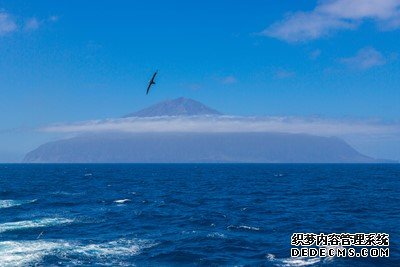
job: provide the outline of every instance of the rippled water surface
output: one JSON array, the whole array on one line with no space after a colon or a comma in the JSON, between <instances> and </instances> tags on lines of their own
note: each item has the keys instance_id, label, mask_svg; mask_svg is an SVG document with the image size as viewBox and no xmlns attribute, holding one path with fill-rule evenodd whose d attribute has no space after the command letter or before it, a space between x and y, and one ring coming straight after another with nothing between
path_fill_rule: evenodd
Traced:
<instances>
[{"instance_id":1,"label":"rippled water surface","mask_svg":"<svg viewBox=\"0 0 400 267\"><path fill-rule=\"evenodd\" d=\"M113 266L123 265L150 266L201 265L208 266L231 265L268 266L400 266L400 203L400 165L175 165L126 165L0 165L0 266L50 266L54 265ZM358 258L298 259L290 258L290 237L293 232L335 233L348 232L384 232L390 234L390 257L385 259L369 258L362 259Z\"/></svg>"}]
</instances>

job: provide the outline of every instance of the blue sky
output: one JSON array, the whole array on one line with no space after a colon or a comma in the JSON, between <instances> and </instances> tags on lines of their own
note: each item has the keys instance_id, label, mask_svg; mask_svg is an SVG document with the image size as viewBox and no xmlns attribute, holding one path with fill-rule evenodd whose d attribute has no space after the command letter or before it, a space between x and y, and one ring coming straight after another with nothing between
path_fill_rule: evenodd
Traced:
<instances>
[{"instance_id":1,"label":"blue sky","mask_svg":"<svg viewBox=\"0 0 400 267\"><path fill-rule=\"evenodd\" d=\"M264 0L174 1L0 1L0 98L0 162L16 158L45 141L60 137L41 134L33 129L52 124L118 117L162 100L184 96L198 100L227 114L240 115L296 116L301 117L317 116L339 119L379 120L388 123L397 122L400 114L400 0L394 0L270 1ZM355 147L374 156L400 158L400 147L391 144L395 139L354 142ZM144 94L147 81L156 69L160 70L158 82L150 96Z\"/></svg>"}]
</instances>

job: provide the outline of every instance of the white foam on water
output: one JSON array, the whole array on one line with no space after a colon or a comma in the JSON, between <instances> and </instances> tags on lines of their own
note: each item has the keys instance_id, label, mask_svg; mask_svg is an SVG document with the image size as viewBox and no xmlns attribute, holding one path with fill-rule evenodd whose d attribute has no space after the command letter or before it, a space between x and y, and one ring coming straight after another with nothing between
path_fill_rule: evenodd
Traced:
<instances>
[{"instance_id":1,"label":"white foam on water","mask_svg":"<svg viewBox=\"0 0 400 267\"><path fill-rule=\"evenodd\" d=\"M25 204L27 204L32 203L37 201L37 199L33 199L35 200L0 200L0 209L4 208L8 208L18 206Z\"/></svg>"},{"instance_id":2,"label":"white foam on water","mask_svg":"<svg viewBox=\"0 0 400 267\"><path fill-rule=\"evenodd\" d=\"M60 218L42 218L42 219L11 222L4 223L0 224L0 233L6 232L9 231L21 230L33 228L40 228L58 225L63 224L71 223L74 221L70 219Z\"/></svg>"},{"instance_id":3,"label":"white foam on water","mask_svg":"<svg viewBox=\"0 0 400 267\"><path fill-rule=\"evenodd\" d=\"M150 247L154 245L148 242L141 240L134 240L121 239L113 241L107 243L93 244L82 246L77 246L74 250L74 254L82 254L88 257L97 257L118 256L131 256L135 255L139 253L141 249Z\"/></svg>"},{"instance_id":4,"label":"white foam on water","mask_svg":"<svg viewBox=\"0 0 400 267\"><path fill-rule=\"evenodd\" d=\"M198 232L194 230L190 231L183 230L182 232L181 230L181 234L186 235L191 234L195 234Z\"/></svg>"},{"instance_id":5,"label":"white foam on water","mask_svg":"<svg viewBox=\"0 0 400 267\"><path fill-rule=\"evenodd\" d=\"M322 260L319 258L289 258L285 259L282 259L281 261L282 265L280 266L289 266L287 267L296 266L310 266L318 263Z\"/></svg>"},{"instance_id":6,"label":"white foam on water","mask_svg":"<svg viewBox=\"0 0 400 267\"><path fill-rule=\"evenodd\" d=\"M52 195L56 195L69 196L76 196L86 194L83 192L71 192L61 191L57 191L55 192L51 192Z\"/></svg>"},{"instance_id":7,"label":"white foam on water","mask_svg":"<svg viewBox=\"0 0 400 267\"><path fill-rule=\"evenodd\" d=\"M249 230L258 231L261 229L257 227L245 226L247 225L242 225L237 228L241 229L245 229Z\"/></svg>"},{"instance_id":8,"label":"white foam on water","mask_svg":"<svg viewBox=\"0 0 400 267\"><path fill-rule=\"evenodd\" d=\"M226 237L223 233L215 232L211 233L210 232L207 236L207 237L212 238L214 238L225 239Z\"/></svg>"},{"instance_id":9,"label":"white foam on water","mask_svg":"<svg viewBox=\"0 0 400 267\"><path fill-rule=\"evenodd\" d=\"M319 257L313 258L303 258L299 257L281 258L282 259L276 258L274 254L267 254L266 258L272 263L276 266L283 267L295 267L308 266L317 265L322 262L331 261L334 259L329 257L325 258L317 258Z\"/></svg>"},{"instance_id":10,"label":"white foam on water","mask_svg":"<svg viewBox=\"0 0 400 267\"><path fill-rule=\"evenodd\" d=\"M259 227L255 227L243 225L238 226L230 225L226 228L231 229L247 230L256 231L260 231L260 228Z\"/></svg>"},{"instance_id":11,"label":"white foam on water","mask_svg":"<svg viewBox=\"0 0 400 267\"><path fill-rule=\"evenodd\" d=\"M45 240L15 241L6 241L0 242L0 267L17 266L24 266L37 264L41 262L45 256L55 256L68 262L80 262L89 261L92 263L115 263L120 262L120 257L127 257L137 255L143 249L152 247L156 244L146 240L142 240L134 239L130 240L126 239L120 239L104 243L95 243L84 245L77 242L69 242L62 240L55 240L49 241Z\"/></svg>"},{"instance_id":12,"label":"white foam on water","mask_svg":"<svg viewBox=\"0 0 400 267\"><path fill-rule=\"evenodd\" d=\"M114 203L120 204L124 204L124 203L132 201L129 199L121 199L119 200L115 200Z\"/></svg>"},{"instance_id":13,"label":"white foam on water","mask_svg":"<svg viewBox=\"0 0 400 267\"><path fill-rule=\"evenodd\" d=\"M59 247L59 244L54 242L40 241L25 241L27 242L19 241L4 241L0 243L0 260L1 258L0 267L17 266L25 266L31 263L39 262L45 255Z\"/></svg>"}]
</instances>

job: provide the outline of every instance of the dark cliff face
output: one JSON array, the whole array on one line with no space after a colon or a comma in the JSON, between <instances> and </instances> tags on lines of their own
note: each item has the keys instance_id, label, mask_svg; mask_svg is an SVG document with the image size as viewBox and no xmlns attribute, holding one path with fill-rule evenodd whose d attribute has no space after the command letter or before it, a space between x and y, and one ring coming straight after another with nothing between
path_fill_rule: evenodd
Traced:
<instances>
[{"instance_id":1,"label":"dark cliff face","mask_svg":"<svg viewBox=\"0 0 400 267\"><path fill-rule=\"evenodd\" d=\"M178 163L211 162L274 163L371 163L376 161L359 153L343 141L337 138L322 137L300 134L268 133L141 133L137 134L102 134L81 136L70 139L44 144L37 149L27 154L24 160L25 162L48 163Z\"/></svg>"},{"instance_id":2,"label":"dark cliff face","mask_svg":"<svg viewBox=\"0 0 400 267\"><path fill-rule=\"evenodd\" d=\"M197 101L190 99L181 97L176 99L172 100L165 101L151 106L142 110L129 114L123 117L144 117L167 116L188 116L211 115L221 115L221 113Z\"/></svg>"}]
</instances>

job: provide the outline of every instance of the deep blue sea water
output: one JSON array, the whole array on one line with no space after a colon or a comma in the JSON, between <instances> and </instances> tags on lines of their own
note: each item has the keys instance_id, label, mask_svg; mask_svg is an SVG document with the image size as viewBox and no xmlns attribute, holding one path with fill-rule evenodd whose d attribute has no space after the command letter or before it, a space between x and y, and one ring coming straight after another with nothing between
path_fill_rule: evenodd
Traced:
<instances>
[{"instance_id":1,"label":"deep blue sea water","mask_svg":"<svg viewBox=\"0 0 400 267\"><path fill-rule=\"evenodd\" d=\"M191 266L196 265L215 266L400 266L400 165L308 165L264 164L256 165L234 164L164 165L107 164L103 165L0 165L0 266L120 266ZM318 258L300 259L290 258L290 238L293 232L332 233L381 232L390 234L390 258Z\"/></svg>"}]
</instances>

